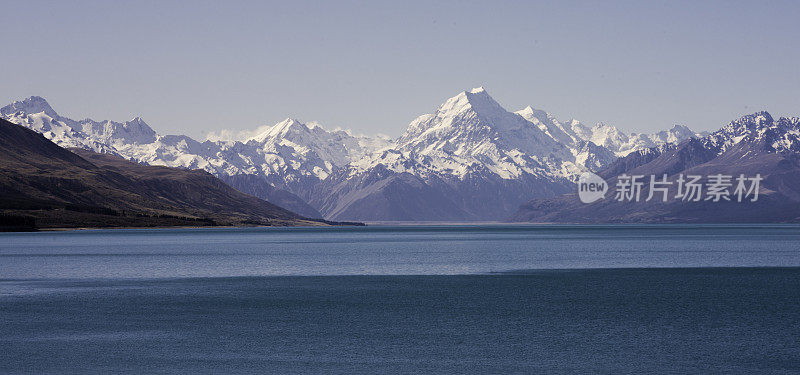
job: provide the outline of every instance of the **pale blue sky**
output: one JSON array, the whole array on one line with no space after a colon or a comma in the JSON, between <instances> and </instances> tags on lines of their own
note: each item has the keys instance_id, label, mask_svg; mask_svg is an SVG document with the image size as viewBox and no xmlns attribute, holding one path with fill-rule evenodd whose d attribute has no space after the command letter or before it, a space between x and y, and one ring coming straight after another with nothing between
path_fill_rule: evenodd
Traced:
<instances>
[{"instance_id":1,"label":"pale blue sky","mask_svg":"<svg viewBox=\"0 0 800 375\"><path fill-rule=\"evenodd\" d=\"M47 98L57 111L68 117L123 120L139 115L162 134L183 133L199 138L216 129L248 130L292 116L304 121L315 120L330 128L340 126L361 133L399 135L415 116L431 112L445 99L471 87L482 86L509 111L530 105L550 112L563 119L576 118L588 123L604 121L627 131L650 131L681 123L699 130L712 130L743 114L765 109L776 115L800 115L800 2L668 1L525 2L413 1L224 2L220 1L2 1L2 104L36 94Z\"/></svg>"}]
</instances>

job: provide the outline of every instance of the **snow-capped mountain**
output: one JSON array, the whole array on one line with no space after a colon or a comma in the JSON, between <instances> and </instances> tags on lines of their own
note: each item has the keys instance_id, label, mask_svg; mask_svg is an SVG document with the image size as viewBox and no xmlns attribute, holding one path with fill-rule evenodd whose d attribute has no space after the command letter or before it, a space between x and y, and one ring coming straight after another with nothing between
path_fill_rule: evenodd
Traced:
<instances>
[{"instance_id":1,"label":"snow-capped mountain","mask_svg":"<svg viewBox=\"0 0 800 375\"><path fill-rule=\"evenodd\" d=\"M633 152L671 143L678 144L689 138L701 138L707 134L695 132L683 125L675 125L671 129L651 134L637 133L626 134L613 126L602 123L589 127L574 119L566 123L561 123L553 116L543 111L528 107L516 113L538 126L549 135L561 143L569 146L573 149L582 149L581 142L590 142L595 145L603 147L612 152L618 157L625 156Z\"/></svg>"},{"instance_id":2,"label":"snow-capped mountain","mask_svg":"<svg viewBox=\"0 0 800 375\"><path fill-rule=\"evenodd\" d=\"M77 121L58 115L42 97L32 97L0 108L0 117L37 131L63 147L74 147L118 155L141 163L206 170L241 190L268 199L280 199L302 214L344 220L501 220L527 199L561 194L571 188L576 175L585 170L600 170L619 157L641 149L685 140L699 135L682 126L654 134L626 134L611 126L600 124L590 128L575 120L562 122L546 112L529 107L516 112L507 111L482 88L462 92L445 101L436 111L413 120L405 132L395 141L380 137L357 136L343 130L328 131L318 124L288 119L272 126L266 126L242 139L216 136L200 142L183 135L159 135L139 117L124 122L85 120Z\"/></svg>"},{"instance_id":3,"label":"snow-capped mountain","mask_svg":"<svg viewBox=\"0 0 800 375\"><path fill-rule=\"evenodd\" d=\"M626 134L615 127L603 123L599 123L590 129L580 132L585 135L587 140L611 150L618 157L626 156L632 152L670 143L679 143L690 138L699 138L705 135L701 133L697 133L682 125L675 125L672 129L651 134L636 133Z\"/></svg>"},{"instance_id":4,"label":"snow-capped mountain","mask_svg":"<svg viewBox=\"0 0 800 375\"><path fill-rule=\"evenodd\" d=\"M199 142L187 136L159 135L139 117L124 122L85 120L77 121L58 115L42 97L32 97L22 101L18 101L0 109L2 117L37 131L61 146L85 148L99 152L112 153L144 163L177 167L204 169L215 174L275 174L291 170L300 174L314 176L323 179L337 166L343 166L353 160L361 158L378 148L388 145L389 141L384 139L350 135L346 130L329 131L316 124L309 126L294 119L287 119L244 141L228 141L224 140Z\"/></svg>"},{"instance_id":5,"label":"snow-capped mountain","mask_svg":"<svg viewBox=\"0 0 800 375\"><path fill-rule=\"evenodd\" d=\"M382 138L356 137L345 131L327 131L319 126L308 126L292 119L287 119L244 141L209 141L199 142L189 137L180 135L158 135L139 117L124 122L85 120L77 121L58 115L42 97L32 97L0 108L0 115L7 120L27 127L40 133L62 147L88 149L96 152L113 154L141 163L193 169L203 169L250 193L260 193L262 198L271 199L266 192L280 194L284 202L293 201L274 189L307 192L304 186L312 185L326 178L333 170L373 151L372 146L377 149L389 143ZM288 203L287 207L307 216L322 216L315 210L308 210L305 199L295 198L296 204ZM253 187L247 190L238 179L251 181L250 176L260 176L259 183L267 184L268 188Z\"/></svg>"},{"instance_id":6,"label":"snow-capped mountain","mask_svg":"<svg viewBox=\"0 0 800 375\"><path fill-rule=\"evenodd\" d=\"M800 222L800 216L800 152L800 118L794 117L774 119L768 112L757 112L732 121L719 130L700 138L694 138L679 144L672 143L632 152L616 160L598 174L613 187L619 175L668 176L670 196L674 196L678 185L676 181L679 175L711 176L719 174L731 176L761 177L758 201L739 202L734 198L717 202L706 200L687 202L682 200L641 202L621 202L609 197L613 192L607 194L606 199L590 204L582 204L575 195L533 200L523 205L512 219L520 221L549 222L693 222L706 223L729 222ZM646 197L649 187L646 183L641 194Z\"/></svg>"},{"instance_id":7,"label":"snow-capped mountain","mask_svg":"<svg viewBox=\"0 0 800 375\"><path fill-rule=\"evenodd\" d=\"M591 135L590 133L587 138L575 131L585 132L583 125L578 120L573 120L567 124L563 124L552 115L544 111L535 109L529 106L524 109L514 113L519 115L536 126L554 140L564 145L573 146L588 139Z\"/></svg>"},{"instance_id":8,"label":"snow-capped mountain","mask_svg":"<svg viewBox=\"0 0 800 375\"><path fill-rule=\"evenodd\" d=\"M348 168L326 182L327 198L318 203L322 210L339 219L362 217L371 220L416 220L403 208L411 206L418 217L430 220L501 220L527 196L547 196L568 191L572 184L571 177L584 168L575 164L575 156L568 146L560 143L546 132L520 115L505 110L481 88L463 92L447 100L432 114L423 115L412 121L405 133L395 141L394 146L375 153L370 157L350 164Z\"/></svg>"},{"instance_id":9,"label":"snow-capped mountain","mask_svg":"<svg viewBox=\"0 0 800 375\"><path fill-rule=\"evenodd\" d=\"M760 142L766 151L778 153L795 152L800 152L800 117L781 117L776 121L766 110L749 115L744 116L730 123L721 129L702 139L705 145L710 148L714 148L718 153L722 153L743 142Z\"/></svg>"},{"instance_id":10,"label":"snow-capped mountain","mask_svg":"<svg viewBox=\"0 0 800 375\"><path fill-rule=\"evenodd\" d=\"M413 220L420 217L431 220L501 220L527 197L547 197L571 191L576 174L586 170L600 170L616 159L618 154L692 137L696 133L686 134L679 126L668 132L638 137L629 136L612 127L604 125L588 128L574 120L564 124L548 113L528 107L518 112L508 112L482 88L463 92L445 101L435 113L423 115L414 120L393 145L356 162L324 182L324 199L313 204L332 217L342 220ZM615 143L605 141L615 136L621 140ZM595 144L592 139L612 147Z\"/></svg>"},{"instance_id":11,"label":"snow-capped mountain","mask_svg":"<svg viewBox=\"0 0 800 375\"><path fill-rule=\"evenodd\" d=\"M438 172L449 173L460 177L476 166L482 166L503 178L510 179L516 178L525 173L545 175L559 175L564 163L570 163L572 158L567 144L562 143L520 115L506 111L482 88L463 92L445 102L434 114L421 116L412 122L406 131L396 142L396 149L431 161L431 167Z\"/></svg>"},{"instance_id":12,"label":"snow-capped mountain","mask_svg":"<svg viewBox=\"0 0 800 375\"><path fill-rule=\"evenodd\" d=\"M380 164L395 172L408 172L423 177L433 173L461 178L477 170L485 169L503 179L515 179L525 174L556 178L568 178L580 169L573 165L574 159L569 144L563 144L520 115L506 111L482 88L463 92L449 99L433 114L423 115L412 121L405 133L396 140L393 146L369 158L353 163L354 171L362 171Z\"/></svg>"}]
</instances>

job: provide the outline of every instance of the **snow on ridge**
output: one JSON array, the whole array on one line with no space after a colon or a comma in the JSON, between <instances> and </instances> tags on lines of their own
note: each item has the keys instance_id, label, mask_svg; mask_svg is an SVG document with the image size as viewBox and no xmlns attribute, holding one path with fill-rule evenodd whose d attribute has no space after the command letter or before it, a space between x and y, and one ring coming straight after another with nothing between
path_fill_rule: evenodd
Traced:
<instances>
[{"instance_id":1,"label":"snow on ridge","mask_svg":"<svg viewBox=\"0 0 800 375\"><path fill-rule=\"evenodd\" d=\"M423 115L412 121L405 133L398 138L394 152L385 152L373 156L372 160L366 160L353 164L353 168L363 170L375 167L379 164L396 172L409 172L422 176L434 174L455 176L462 179L473 173L491 173L503 179L517 179L527 174L550 179L561 179L583 168L574 164L575 158L569 147L554 137L546 128L527 120L523 115L507 111L482 88L462 92L446 100L434 113ZM410 165L415 170L409 171Z\"/></svg>"},{"instance_id":2,"label":"snow on ridge","mask_svg":"<svg viewBox=\"0 0 800 375\"><path fill-rule=\"evenodd\" d=\"M326 130L321 124L289 118L273 125L265 125L250 131L221 130L209 133L202 142L183 136L163 136L156 133L139 117L123 122L83 120L77 121L59 116L42 97L33 97L7 105L0 110L5 118L35 130L61 145L115 154L140 162L186 168L201 168L218 175L246 174L279 175L291 180L306 176L325 179L337 169L348 168L354 173L382 164L392 170L419 174L442 173L461 177L479 170L495 174L505 179L513 179L528 174L552 178L567 178L583 170L601 168L613 155L622 156L635 150L669 142L677 142L695 134L683 126L653 134L625 134L614 127L600 123L590 128L575 120L562 122L547 112L529 107L516 112L506 111L483 87L464 91L444 101L433 114L419 115L399 138L392 140L387 137L356 135L345 129Z\"/></svg>"},{"instance_id":3,"label":"snow on ridge","mask_svg":"<svg viewBox=\"0 0 800 375\"><path fill-rule=\"evenodd\" d=\"M682 125L674 125L671 129L650 134L642 133L633 133L627 134L615 127L601 122L591 127L585 126L579 121L573 119L567 122L560 122L552 115L544 111L534 109L529 106L522 110L515 112L538 126L544 131L562 143L570 145L574 149L582 142L587 141L607 149L614 153L619 158L635 151L658 146L668 143L679 143L689 138L701 138L704 134L697 133Z\"/></svg>"},{"instance_id":4,"label":"snow on ridge","mask_svg":"<svg viewBox=\"0 0 800 375\"><path fill-rule=\"evenodd\" d=\"M800 117L781 117L776 120L765 110L751 114L745 115L728 123L725 127L706 136L702 140L706 145L716 148L720 154L743 141L754 142L764 142L767 152L779 152L800 151Z\"/></svg>"},{"instance_id":5,"label":"snow on ridge","mask_svg":"<svg viewBox=\"0 0 800 375\"><path fill-rule=\"evenodd\" d=\"M278 174L289 180L295 180L303 176L325 179L337 168L343 167L354 159L361 158L375 149L386 147L389 142L384 138L360 136L352 136L349 131L335 130L329 132L316 123L309 126L294 119L288 119L271 126L259 127L256 134L239 133L235 135L231 132L223 130L218 133L210 133L202 143L187 136L164 136L157 134L140 116L126 122L83 120L78 121L57 115L42 97L32 97L1 108L3 118L36 131L63 147L76 147L120 156L130 160L155 165L205 170L216 175L250 174L271 175ZM249 135L240 139L234 139L242 135Z\"/></svg>"},{"instance_id":6,"label":"snow on ridge","mask_svg":"<svg viewBox=\"0 0 800 375\"><path fill-rule=\"evenodd\" d=\"M45 99L39 96L32 96L20 101L15 101L10 104L0 108L0 115L4 116L9 116L19 112L35 114L36 113L44 113L49 116L56 116L56 113Z\"/></svg>"}]
</instances>

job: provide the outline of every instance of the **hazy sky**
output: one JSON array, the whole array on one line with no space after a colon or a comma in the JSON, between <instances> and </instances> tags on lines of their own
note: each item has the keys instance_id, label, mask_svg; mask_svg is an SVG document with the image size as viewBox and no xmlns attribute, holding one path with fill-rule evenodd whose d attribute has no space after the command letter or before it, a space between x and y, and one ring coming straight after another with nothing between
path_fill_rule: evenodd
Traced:
<instances>
[{"instance_id":1,"label":"hazy sky","mask_svg":"<svg viewBox=\"0 0 800 375\"><path fill-rule=\"evenodd\" d=\"M472 87L482 86L507 109L514 111L530 105L565 119L576 118L588 123L604 121L627 131L650 131L681 123L699 130L714 129L743 114L765 109L776 115L800 115L800 2L666 1L595 2L393 1L246 2L242 1L1 1L3 12L0 33L3 37L1 100L3 104L32 95L45 96L57 112L67 117L124 120L140 115L161 134L183 133L200 138L215 129L249 130L290 117L353 129L356 133L399 135L413 118L432 111L447 98Z\"/></svg>"}]
</instances>

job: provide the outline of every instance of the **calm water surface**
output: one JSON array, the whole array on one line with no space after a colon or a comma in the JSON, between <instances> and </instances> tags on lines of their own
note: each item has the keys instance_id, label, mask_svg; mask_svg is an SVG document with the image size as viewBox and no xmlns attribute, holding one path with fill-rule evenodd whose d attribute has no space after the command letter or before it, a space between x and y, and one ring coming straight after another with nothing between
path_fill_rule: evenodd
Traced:
<instances>
[{"instance_id":1,"label":"calm water surface","mask_svg":"<svg viewBox=\"0 0 800 375\"><path fill-rule=\"evenodd\" d=\"M479 226L251 229L192 229L114 230L0 234L0 373L166 373L800 373L800 226Z\"/></svg>"},{"instance_id":2,"label":"calm water surface","mask_svg":"<svg viewBox=\"0 0 800 375\"><path fill-rule=\"evenodd\" d=\"M105 230L34 233L0 234L0 278L12 279L67 278L152 278L309 275L439 275L470 274L530 269L560 269L591 268L800 266L800 226L451 226L431 227L402 227L329 228L321 229L297 228L208 229Z\"/></svg>"}]
</instances>

